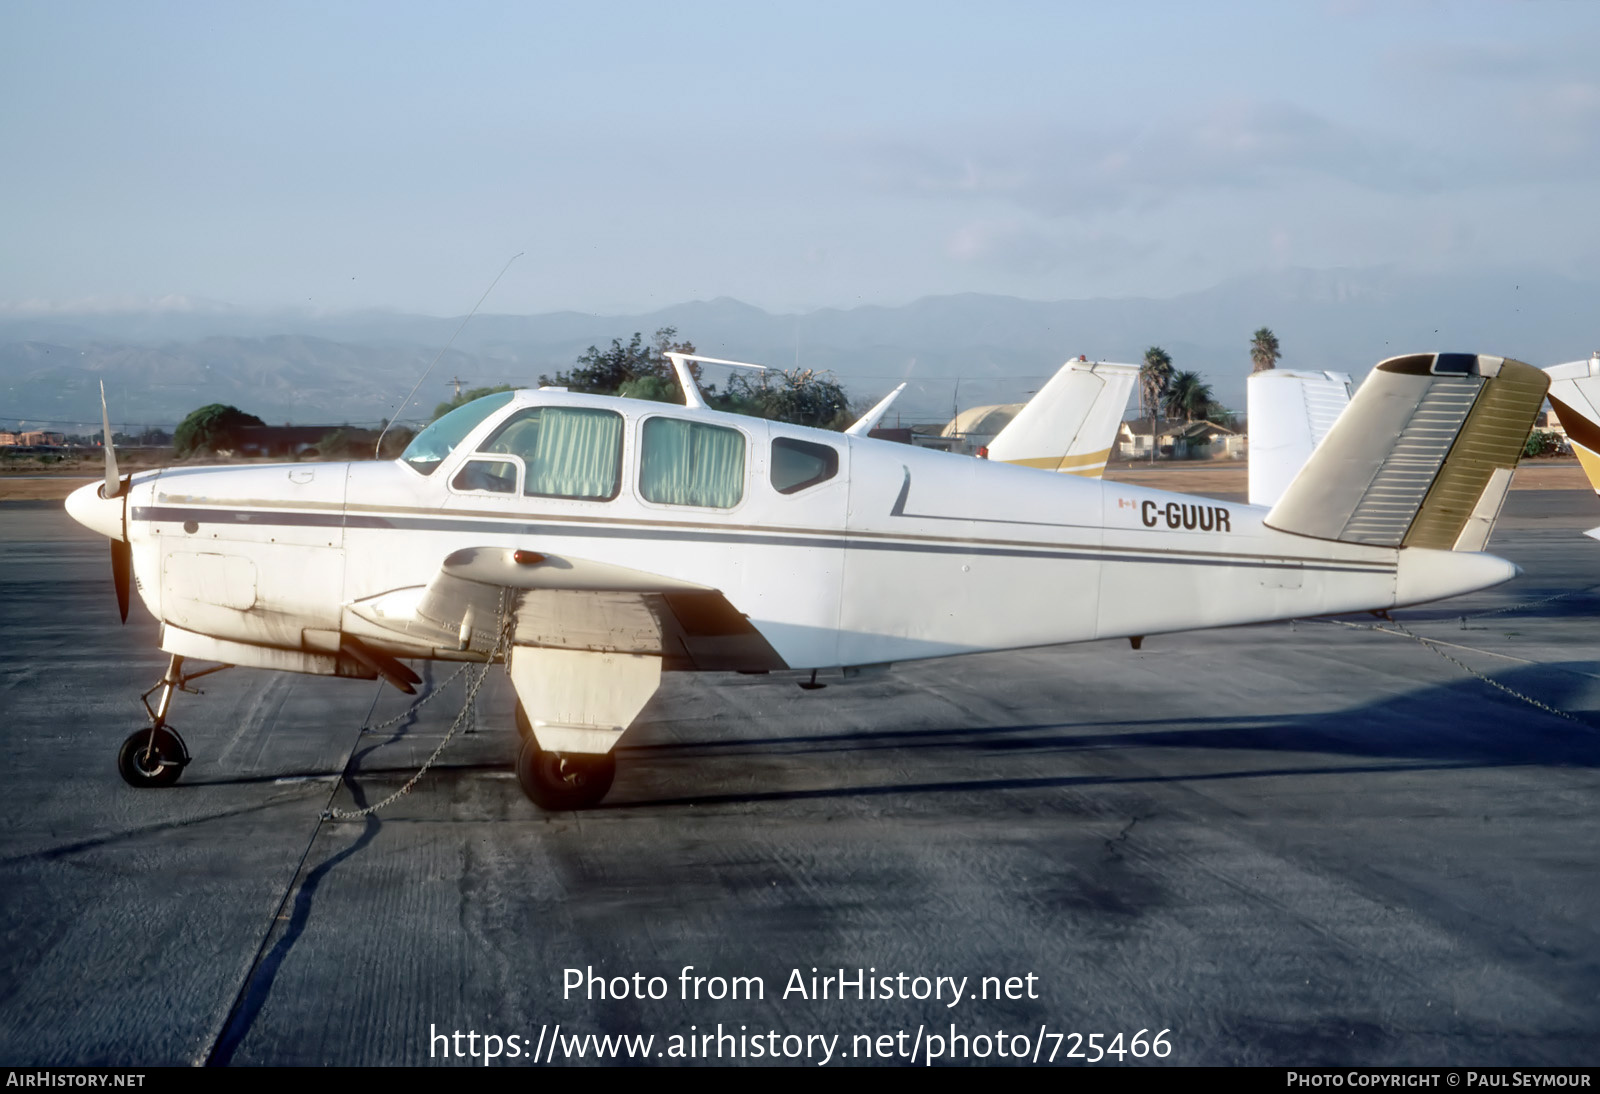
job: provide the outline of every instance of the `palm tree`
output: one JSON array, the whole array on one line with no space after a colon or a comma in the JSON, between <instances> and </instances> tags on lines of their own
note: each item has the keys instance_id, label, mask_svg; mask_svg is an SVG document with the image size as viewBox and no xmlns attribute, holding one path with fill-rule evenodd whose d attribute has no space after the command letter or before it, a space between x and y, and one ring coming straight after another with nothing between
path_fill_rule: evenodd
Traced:
<instances>
[{"instance_id":1,"label":"palm tree","mask_svg":"<svg viewBox=\"0 0 1600 1094\"><path fill-rule=\"evenodd\" d=\"M1213 403L1212 387L1195 372L1183 371L1173 376L1165 398L1165 410L1174 417L1182 416L1186 421L1204 420Z\"/></svg>"},{"instance_id":2,"label":"palm tree","mask_svg":"<svg viewBox=\"0 0 1600 1094\"><path fill-rule=\"evenodd\" d=\"M1159 346L1152 346L1146 351L1139 375L1141 402L1152 418L1158 413L1173 373L1171 356Z\"/></svg>"},{"instance_id":3,"label":"palm tree","mask_svg":"<svg viewBox=\"0 0 1600 1094\"><path fill-rule=\"evenodd\" d=\"M1160 414L1163 400L1172 377L1172 363L1170 355L1159 346L1152 346L1146 352L1139 376L1141 406L1151 419L1151 459L1154 460L1158 431L1156 427L1156 421Z\"/></svg>"},{"instance_id":4,"label":"palm tree","mask_svg":"<svg viewBox=\"0 0 1600 1094\"><path fill-rule=\"evenodd\" d=\"M1278 339L1269 328L1263 327L1254 332L1250 352L1254 372L1273 369L1280 356L1280 348Z\"/></svg>"}]
</instances>

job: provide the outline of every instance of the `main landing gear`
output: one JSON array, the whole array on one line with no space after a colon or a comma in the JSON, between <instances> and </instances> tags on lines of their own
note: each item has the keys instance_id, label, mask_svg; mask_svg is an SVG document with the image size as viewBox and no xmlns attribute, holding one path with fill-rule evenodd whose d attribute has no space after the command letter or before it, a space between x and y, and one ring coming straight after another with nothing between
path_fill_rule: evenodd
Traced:
<instances>
[{"instance_id":1,"label":"main landing gear","mask_svg":"<svg viewBox=\"0 0 1600 1094\"><path fill-rule=\"evenodd\" d=\"M140 696L151 722L150 728L135 731L123 743L118 754L118 770L127 785L140 788L169 786L176 783L191 759L183 739L166 721L174 690L199 695L199 690L188 686L191 681L229 667L222 665L187 674L182 673L184 657L174 654L161 680ZM150 707L149 697L159 690L161 695L155 708Z\"/></svg>"},{"instance_id":2,"label":"main landing gear","mask_svg":"<svg viewBox=\"0 0 1600 1094\"><path fill-rule=\"evenodd\" d=\"M610 790L615 776L615 753L595 754L564 753L542 749L519 702L516 708L516 725L522 741L516 765L519 783L525 794L538 806L548 811L567 811L588 808L598 804Z\"/></svg>"}]
</instances>

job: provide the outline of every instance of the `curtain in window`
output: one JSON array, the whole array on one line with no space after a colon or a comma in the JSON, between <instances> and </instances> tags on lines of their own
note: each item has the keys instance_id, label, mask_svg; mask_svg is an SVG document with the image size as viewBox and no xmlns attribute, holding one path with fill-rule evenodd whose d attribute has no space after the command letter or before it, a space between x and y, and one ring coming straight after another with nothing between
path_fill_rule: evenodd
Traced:
<instances>
[{"instance_id":1,"label":"curtain in window","mask_svg":"<svg viewBox=\"0 0 1600 1094\"><path fill-rule=\"evenodd\" d=\"M647 500L660 503L725 508L731 508L742 499L745 453L744 437L738 430L669 418L651 418L645 423L640 474L640 491Z\"/></svg>"},{"instance_id":2,"label":"curtain in window","mask_svg":"<svg viewBox=\"0 0 1600 1094\"><path fill-rule=\"evenodd\" d=\"M544 407L541 411L535 451L528 460L524 492L531 495L590 498L610 498L617 493L623 418L611 412L591 409Z\"/></svg>"}]
</instances>

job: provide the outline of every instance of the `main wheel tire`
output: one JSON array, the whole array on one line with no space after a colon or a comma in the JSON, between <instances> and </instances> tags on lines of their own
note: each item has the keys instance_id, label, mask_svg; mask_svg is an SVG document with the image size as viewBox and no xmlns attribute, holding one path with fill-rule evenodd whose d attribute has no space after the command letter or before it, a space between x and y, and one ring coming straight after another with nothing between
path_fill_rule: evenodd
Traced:
<instances>
[{"instance_id":1,"label":"main wheel tire","mask_svg":"<svg viewBox=\"0 0 1600 1094\"><path fill-rule=\"evenodd\" d=\"M521 787L530 800L547 811L581 810L599 803L611 788L615 773L614 754L567 754L540 749L534 736L530 734L524 740L517 762L517 773Z\"/></svg>"},{"instance_id":2,"label":"main wheel tire","mask_svg":"<svg viewBox=\"0 0 1600 1094\"><path fill-rule=\"evenodd\" d=\"M118 769L125 782L131 786L141 788L170 786L178 780L188 760L186 751L176 734L163 727L152 731L148 728L135 731L123 742L118 755Z\"/></svg>"}]
</instances>

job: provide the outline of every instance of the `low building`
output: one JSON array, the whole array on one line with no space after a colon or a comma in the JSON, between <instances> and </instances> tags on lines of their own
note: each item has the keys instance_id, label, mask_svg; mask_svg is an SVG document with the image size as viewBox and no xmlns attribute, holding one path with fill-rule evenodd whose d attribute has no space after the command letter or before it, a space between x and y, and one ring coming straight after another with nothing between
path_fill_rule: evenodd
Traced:
<instances>
[{"instance_id":1,"label":"low building","mask_svg":"<svg viewBox=\"0 0 1600 1094\"><path fill-rule=\"evenodd\" d=\"M298 457L315 451L326 457L334 454L319 451L324 443L331 440L349 446L363 447L370 452L377 440L378 431L347 426L324 425L320 426L244 426L237 429L235 434L238 444L235 454L242 456L261 456L277 458Z\"/></svg>"},{"instance_id":2,"label":"low building","mask_svg":"<svg viewBox=\"0 0 1600 1094\"><path fill-rule=\"evenodd\" d=\"M1534 429L1555 434L1567 441L1566 430L1553 410L1545 409L1540 412L1535 421Z\"/></svg>"},{"instance_id":3,"label":"low building","mask_svg":"<svg viewBox=\"0 0 1600 1094\"><path fill-rule=\"evenodd\" d=\"M1192 459L1236 459L1245 456L1245 436L1211 421L1186 421L1171 419L1153 419L1146 417L1122 423L1118 435L1118 455L1128 460L1151 459L1152 436L1157 447L1156 458L1185 460Z\"/></svg>"},{"instance_id":4,"label":"low building","mask_svg":"<svg viewBox=\"0 0 1600 1094\"><path fill-rule=\"evenodd\" d=\"M960 454L974 455L1003 430L1026 404L1025 403L973 407L961 412L934 435L918 431L912 442L924 447L935 447Z\"/></svg>"}]
</instances>

